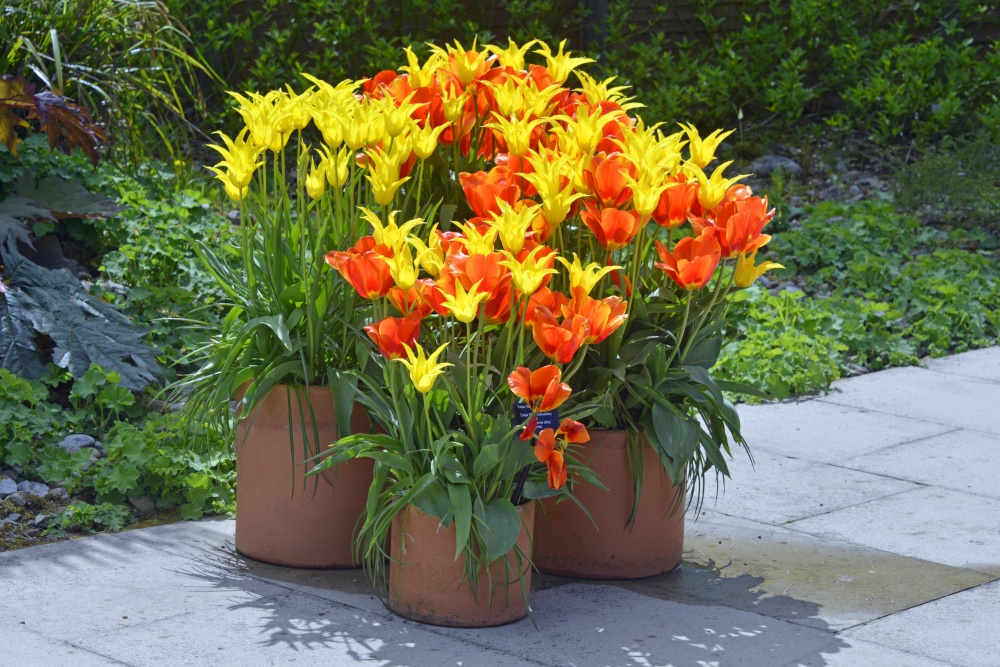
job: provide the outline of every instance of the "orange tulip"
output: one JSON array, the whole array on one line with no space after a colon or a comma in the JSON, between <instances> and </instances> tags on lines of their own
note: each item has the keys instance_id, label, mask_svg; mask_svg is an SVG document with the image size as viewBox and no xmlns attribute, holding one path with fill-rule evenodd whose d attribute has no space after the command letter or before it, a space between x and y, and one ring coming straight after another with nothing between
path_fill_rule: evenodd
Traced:
<instances>
[{"instance_id":1,"label":"orange tulip","mask_svg":"<svg viewBox=\"0 0 1000 667\"><path fill-rule=\"evenodd\" d=\"M762 229L774 217L775 209L767 210L767 198L747 197L730 201L725 201L716 208L714 223L711 227L719 243L723 257L729 259L741 253L752 253L769 242L770 235L762 234Z\"/></svg>"},{"instance_id":2,"label":"orange tulip","mask_svg":"<svg viewBox=\"0 0 1000 667\"><path fill-rule=\"evenodd\" d=\"M635 165L620 153L613 153L609 155L600 153L591 158L589 166L582 171L583 179L591 194L600 202L601 208L618 208L625 204L631 196L632 192L627 183L626 175L635 178Z\"/></svg>"},{"instance_id":3,"label":"orange tulip","mask_svg":"<svg viewBox=\"0 0 1000 667\"><path fill-rule=\"evenodd\" d=\"M661 269L682 288L690 290L703 288L709 281L723 254L714 233L706 232L696 238L686 237L676 244L672 253L658 241L654 242L661 261L654 265Z\"/></svg>"},{"instance_id":4,"label":"orange tulip","mask_svg":"<svg viewBox=\"0 0 1000 667\"><path fill-rule=\"evenodd\" d=\"M661 193L658 205L651 215L653 220L658 224L667 228L675 228L687 221L688 215L697 201L698 189L698 182L687 178L684 174L680 174L671 179L677 184L668 188Z\"/></svg>"},{"instance_id":5,"label":"orange tulip","mask_svg":"<svg viewBox=\"0 0 1000 667\"><path fill-rule=\"evenodd\" d=\"M586 340L589 333L589 324L584 317L577 315L567 318L560 324L557 319L546 307L542 306L536 309L534 314L535 320L532 330L534 340L542 352L550 359L561 364L570 363L579 348Z\"/></svg>"},{"instance_id":6,"label":"orange tulip","mask_svg":"<svg viewBox=\"0 0 1000 667\"><path fill-rule=\"evenodd\" d=\"M628 245L643 226L640 216L634 211L625 211L613 208L598 209L589 198L585 203L585 209L581 214L581 218L595 236L600 244L607 249L613 251Z\"/></svg>"},{"instance_id":7,"label":"orange tulip","mask_svg":"<svg viewBox=\"0 0 1000 667\"><path fill-rule=\"evenodd\" d=\"M566 442L570 443L579 444L589 442L590 438L589 434L585 426L581 423L568 418L564 418L561 423L559 428L555 436L564 438Z\"/></svg>"},{"instance_id":8,"label":"orange tulip","mask_svg":"<svg viewBox=\"0 0 1000 667\"><path fill-rule=\"evenodd\" d=\"M535 455L538 460L546 464L548 469L548 483L551 488L558 489L564 485L568 476L562 448L557 446L555 431L550 428L545 428L538 436L535 447Z\"/></svg>"},{"instance_id":9,"label":"orange tulip","mask_svg":"<svg viewBox=\"0 0 1000 667\"><path fill-rule=\"evenodd\" d=\"M468 202L477 217L488 219L500 212L498 199L512 206L518 201L521 195L520 186L511 182L510 173L507 167L497 166L488 172L460 173L459 179Z\"/></svg>"},{"instance_id":10,"label":"orange tulip","mask_svg":"<svg viewBox=\"0 0 1000 667\"><path fill-rule=\"evenodd\" d=\"M561 382L561 371L556 365L548 365L533 371L525 367L519 367L509 375L507 381L512 393L523 400L530 407L533 412L545 412L556 409L569 397L571 390L569 385Z\"/></svg>"},{"instance_id":11,"label":"orange tulip","mask_svg":"<svg viewBox=\"0 0 1000 667\"><path fill-rule=\"evenodd\" d=\"M377 345L382 355L387 359L392 360L407 356L406 347L413 348L418 338L421 318L416 312L402 318L388 317L373 324L366 325L364 329L373 342Z\"/></svg>"},{"instance_id":12,"label":"orange tulip","mask_svg":"<svg viewBox=\"0 0 1000 667\"><path fill-rule=\"evenodd\" d=\"M590 345L602 342L612 333L624 323L627 318L627 303L620 298L614 296L599 300L593 298L586 294L582 287L577 287L574 291L574 296L571 302L563 306L562 311L564 317L570 319L574 316L581 316L587 320L589 332L585 342Z\"/></svg>"},{"instance_id":13,"label":"orange tulip","mask_svg":"<svg viewBox=\"0 0 1000 667\"><path fill-rule=\"evenodd\" d=\"M384 256L390 255L392 251L384 245L377 245L372 236L365 236L354 247L344 251L332 251L326 255L326 260L329 265L339 271L344 278L351 284L362 297L370 299L385 296L394 283L390 270L389 264L385 261Z\"/></svg>"},{"instance_id":14,"label":"orange tulip","mask_svg":"<svg viewBox=\"0 0 1000 667\"><path fill-rule=\"evenodd\" d=\"M553 292L546 287L540 287L529 299L527 304L523 309L522 315L524 326L531 329L534 323L536 310L539 306L543 306L553 313L561 312L563 306L568 300L566 296L559 292Z\"/></svg>"}]
</instances>

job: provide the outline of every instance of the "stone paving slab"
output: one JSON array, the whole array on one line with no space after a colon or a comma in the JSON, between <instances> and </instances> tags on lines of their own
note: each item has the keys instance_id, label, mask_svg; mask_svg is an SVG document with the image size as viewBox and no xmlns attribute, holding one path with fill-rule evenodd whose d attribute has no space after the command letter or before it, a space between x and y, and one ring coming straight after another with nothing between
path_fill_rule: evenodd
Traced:
<instances>
[{"instance_id":1,"label":"stone paving slab","mask_svg":"<svg viewBox=\"0 0 1000 667\"><path fill-rule=\"evenodd\" d=\"M1000 500L934 487L922 487L911 491L887 497L795 522L792 527L828 539L863 545L903 555L985 573L995 577L1000 575Z\"/></svg>"},{"instance_id":2,"label":"stone paving slab","mask_svg":"<svg viewBox=\"0 0 1000 667\"><path fill-rule=\"evenodd\" d=\"M750 406L740 406L739 411L742 432L753 452L765 451L822 463L838 463L847 459L888 447L954 430L954 427L862 410L857 408L820 402L815 400L805 400Z\"/></svg>"},{"instance_id":3,"label":"stone paving slab","mask_svg":"<svg viewBox=\"0 0 1000 667\"><path fill-rule=\"evenodd\" d=\"M10 626L5 620L0 622L0 667L28 667L32 664L24 659L29 656L44 657L46 665L64 665L76 667L104 667L121 666L121 662L76 646L60 641L49 639L35 631L23 629L23 626Z\"/></svg>"},{"instance_id":4,"label":"stone paving slab","mask_svg":"<svg viewBox=\"0 0 1000 667\"><path fill-rule=\"evenodd\" d=\"M981 495L1000 498L1000 485L997 480L1000 469L1000 436L965 430L957 430L941 435L933 436L919 441L900 445L843 461L840 465L852 469L894 477L899 479Z\"/></svg>"},{"instance_id":5,"label":"stone paving slab","mask_svg":"<svg viewBox=\"0 0 1000 667\"><path fill-rule=\"evenodd\" d=\"M995 346L946 357L930 359L926 362L928 370L972 377L1000 382L1000 347Z\"/></svg>"},{"instance_id":6,"label":"stone paving slab","mask_svg":"<svg viewBox=\"0 0 1000 667\"><path fill-rule=\"evenodd\" d=\"M820 463L812 462L763 451L755 451L753 467L743 452L736 452L730 467L732 478L728 480L714 507L719 512L777 525L917 488L913 483Z\"/></svg>"},{"instance_id":7,"label":"stone paving slab","mask_svg":"<svg viewBox=\"0 0 1000 667\"><path fill-rule=\"evenodd\" d=\"M821 539L795 531L761 524L736 526L701 520L687 525L683 566L671 573L621 585L632 590L663 595L670 599L681 596L720 604L824 630L841 630L982 584L993 579L990 575L939 564L866 547Z\"/></svg>"},{"instance_id":8,"label":"stone paving slab","mask_svg":"<svg viewBox=\"0 0 1000 667\"><path fill-rule=\"evenodd\" d=\"M912 653L906 652L841 635L837 637L839 641L835 652L822 651L820 656L809 656L789 663L786 667L955 667L953 663L944 662Z\"/></svg>"},{"instance_id":9,"label":"stone paving slab","mask_svg":"<svg viewBox=\"0 0 1000 667\"><path fill-rule=\"evenodd\" d=\"M997 413L1000 402L1000 383L992 381L911 367L891 369L835 382L829 395L817 400L827 403L849 406L951 426L1000 434L1000 418Z\"/></svg>"},{"instance_id":10,"label":"stone paving slab","mask_svg":"<svg viewBox=\"0 0 1000 667\"><path fill-rule=\"evenodd\" d=\"M846 633L850 639L858 639L913 652L950 662L963 667L995 667L1000 661L998 654L998 639L1000 635L1000 581L992 583L899 613L850 630Z\"/></svg>"}]
</instances>

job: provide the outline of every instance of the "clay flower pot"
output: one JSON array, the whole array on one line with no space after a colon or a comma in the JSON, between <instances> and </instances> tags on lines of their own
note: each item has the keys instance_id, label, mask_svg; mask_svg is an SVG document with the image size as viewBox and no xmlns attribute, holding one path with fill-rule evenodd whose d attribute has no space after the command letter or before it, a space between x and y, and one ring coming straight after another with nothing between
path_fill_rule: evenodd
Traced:
<instances>
[{"instance_id":1,"label":"clay flower pot","mask_svg":"<svg viewBox=\"0 0 1000 667\"><path fill-rule=\"evenodd\" d=\"M591 430L591 442L576 446L576 455L603 478L608 491L585 484L577 484L574 490L577 497L593 516L593 523L576 503L565 501L558 504L554 498L543 500L541 510L537 512L533 560L539 571L557 575L591 579L631 579L659 575L680 565L683 548L684 511L683 490L672 485L662 470L659 458L643 436L644 477L635 524L631 530L627 527L634 496L627 456L625 432ZM668 510L676 505L678 509L672 513Z\"/></svg>"},{"instance_id":2,"label":"clay flower pot","mask_svg":"<svg viewBox=\"0 0 1000 667\"><path fill-rule=\"evenodd\" d=\"M336 419L332 396L328 387L309 387L307 395L302 387L293 387L290 393L280 384L270 391L256 412L238 424L236 439L237 476L236 547L240 553L256 560L284 566L331 569L356 567L354 539L372 479L373 463L370 459L359 459L335 466L316 477L304 477L307 468L303 464L303 419L310 439L314 436L309 404L314 415L318 441L310 443L310 451L321 451L337 439ZM357 405L351 419L351 432L368 431L367 413ZM298 398L307 396L309 403L302 401L301 411ZM294 459L290 435L294 442Z\"/></svg>"},{"instance_id":3,"label":"clay flower pot","mask_svg":"<svg viewBox=\"0 0 1000 667\"><path fill-rule=\"evenodd\" d=\"M404 617L430 624L453 627L485 627L506 624L527 616L529 599L522 593L530 594L531 579L530 554L535 511L534 501L517 507L523 523L516 545L525 555L520 564L522 583L519 579L516 548L488 565L489 573L480 570L475 595L464 577L464 558L455 559L455 525L439 529L439 520L410 505L396 515L392 523L389 576L388 608Z\"/></svg>"}]
</instances>

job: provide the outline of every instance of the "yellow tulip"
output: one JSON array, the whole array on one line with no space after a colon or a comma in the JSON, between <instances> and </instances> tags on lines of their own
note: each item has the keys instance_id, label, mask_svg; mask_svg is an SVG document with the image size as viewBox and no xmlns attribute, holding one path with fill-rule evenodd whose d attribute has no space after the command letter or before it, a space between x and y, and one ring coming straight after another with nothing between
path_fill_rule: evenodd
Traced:
<instances>
[{"instance_id":1,"label":"yellow tulip","mask_svg":"<svg viewBox=\"0 0 1000 667\"><path fill-rule=\"evenodd\" d=\"M350 161L352 157L351 153L346 147L342 147L337 153L332 153L324 146L325 159L323 163L325 167L327 181L332 187L341 188L345 185L349 177Z\"/></svg>"},{"instance_id":2,"label":"yellow tulip","mask_svg":"<svg viewBox=\"0 0 1000 667\"><path fill-rule=\"evenodd\" d=\"M408 61L408 65L401 68L403 71L407 72L411 86L415 89L431 85L442 62L446 58L440 50L433 52L423 66L420 65L417 56L409 46L404 49Z\"/></svg>"},{"instance_id":3,"label":"yellow tulip","mask_svg":"<svg viewBox=\"0 0 1000 667\"><path fill-rule=\"evenodd\" d=\"M580 81L582 91L590 103L595 105L603 101L608 101L617 103L626 111L636 108L644 107L642 103L632 102L630 97L625 97L623 93L629 86L610 86L616 77L612 77L600 82L581 70L573 72Z\"/></svg>"},{"instance_id":4,"label":"yellow tulip","mask_svg":"<svg viewBox=\"0 0 1000 667\"><path fill-rule=\"evenodd\" d=\"M369 168L366 177L370 184L376 202L383 206L390 205L398 188L410 177L400 178L400 165L392 156L377 148L367 152L369 160Z\"/></svg>"},{"instance_id":5,"label":"yellow tulip","mask_svg":"<svg viewBox=\"0 0 1000 667\"><path fill-rule=\"evenodd\" d=\"M326 170L325 165L322 161L318 164L314 161L310 159L310 169L305 181L305 188L308 195L312 199L317 200L321 198L325 192L326 188Z\"/></svg>"},{"instance_id":6,"label":"yellow tulip","mask_svg":"<svg viewBox=\"0 0 1000 667\"><path fill-rule=\"evenodd\" d=\"M397 286L404 291L411 289L415 284L418 277L418 268L414 260L411 252L409 246L403 245L402 247L394 249L393 257L384 259L389 267L390 273Z\"/></svg>"},{"instance_id":7,"label":"yellow tulip","mask_svg":"<svg viewBox=\"0 0 1000 667\"><path fill-rule=\"evenodd\" d=\"M394 250L401 248L407 243L407 239L412 229L425 223L422 219L418 218L413 219L398 227L394 220L398 211L390 211L387 223L383 225L378 215L364 207L359 207L363 218L373 227L373 236L377 244L382 244Z\"/></svg>"},{"instance_id":8,"label":"yellow tulip","mask_svg":"<svg viewBox=\"0 0 1000 667\"><path fill-rule=\"evenodd\" d=\"M575 291L576 287L582 287L588 296L601 278L613 271L624 268L620 266L607 266L603 267L594 261L583 268L580 259L574 252L572 263L562 257L556 257L567 269L569 276L571 291Z\"/></svg>"},{"instance_id":9,"label":"yellow tulip","mask_svg":"<svg viewBox=\"0 0 1000 667\"><path fill-rule=\"evenodd\" d=\"M224 182L230 182L233 188L239 190L245 189L250 183L256 169L264 164L259 158L261 151L260 147L247 141L247 136L250 128L244 128L233 140L221 132L216 132L223 140L225 148L212 144L207 145L222 154L223 160L210 169ZM226 167L225 175L218 167Z\"/></svg>"},{"instance_id":10,"label":"yellow tulip","mask_svg":"<svg viewBox=\"0 0 1000 667\"><path fill-rule=\"evenodd\" d=\"M698 131L693 124L686 125L678 124L683 128L689 139L690 161L701 168L706 167L714 158L714 154L719 144L732 133L733 129L723 133L721 129L717 129L704 139L700 138Z\"/></svg>"},{"instance_id":11,"label":"yellow tulip","mask_svg":"<svg viewBox=\"0 0 1000 667\"><path fill-rule=\"evenodd\" d=\"M513 254L519 253L523 247L526 235L540 208L538 205L524 205L520 210L516 210L504 201L497 201L500 209L489 222L490 226L497 231L503 248Z\"/></svg>"},{"instance_id":12,"label":"yellow tulip","mask_svg":"<svg viewBox=\"0 0 1000 667\"><path fill-rule=\"evenodd\" d=\"M545 268L538 263L538 254L547 246L538 246L527 255L523 262L518 262L511 253L505 252L507 259L500 262L500 264L510 269L512 281L521 294L527 297L538 290L546 276L558 273L554 268Z\"/></svg>"},{"instance_id":13,"label":"yellow tulip","mask_svg":"<svg viewBox=\"0 0 1000 667\"><path fill-rule=\"evenodd\" d=\"M422 393L427 393L432 389L438 375L446 368L454 365L449 363L437 363L437 359L448 343L442 344L437 350L428 357L419 342L416 346L416 352L404 343L407 355L406 359L401 357L394 360L403 364L408 368L411 380L417 390Z\"/></svg>"},{"instance_id":14,"label":"yellow tulip","mask_svg":"<svg viewBox=\"0 0 1000 667\"><path fill-rule=\"evenodd\" d=\"M503 67L510 67L517 71L525 70L525 54L530 47L538 42L534 39L519 47L512 39L508 38L508 46L506 50L501 49L497 46L493 45L489 45L485 48L490 52L498 56L499 63Z\"/></svg>"},{"instance_id":15,"label":"yellow tulip","mask_svg":"<svg viewBox=\"0 0 1000 667\"><path fill-rule=\"evenodd\" d=\"M700 203L705 210L715 209L725 198L727 189L748 175L742 174L729 179L725 178L722 173L733 161L729 161L722 164L713 171L711 177L706 176L703 170L690 162L682 165L682 169L701 183L698 194Z\"/></svg>"},{"instance_id":16,"label":"yellow tulip","mask_svg":"<svg viewBox=\"0 0 1000 667\"><path fill-rule=\"evenodd\" d=\"M544 56L546 60L546 67L553 81L558 84L563 84L567 79L570 73L577 67L584 64L596 62L592 59L588 58L571 58L569 52L564 53L564 47L567 40L562 40L559 45L558 53L553 54L549 46L543 42L539 42L540 48L532 52Z\"/></svg>"},{"instance_id":17,"label":"yellow tulip","mask_svg":"<svg viewBox=\"0 0 1000 667\"><path fill-rule=\"evenodd\" d=\"M412 235L408 238L408 242L414 249L416 253L416 262L430 275L437 278L444 266L445 257L439 240L433 227L429 235L432 241L429 247L418 237Z\"/></svg>"},{"instance_id":18,"label":"yellow tulip","mask_svg":"<svg viewBox=\"0 0 1000 667\"><path fill-rule=\"evenodd\" d=\"M437 148L439 135L448 127L446 125L442 125L435 128L428 123L424 128L418 130L413 136L414 143L413 150L419 159L425 160L431 156Z\"/></svg>"},{"instance_id":19,"label":"yellow tulip","mask_svg":"<svg viewBox=\"0 0 1000 667\"><path fill-rule=\"evenodd\" d=\"M534 128L550 121L546 118L540 118L530 121L512 116L509 120L494 113L495 122L486 124L487 128L499 131L507 144L510 155L525 155L529 150L531 135Z\"/></svg>"},{"instance_id":20,"label":"yellow tulip","mask_svg":"<svg viewBox=\"0 0 1000 667\"><path fill-rule=\"evenodd\" d=\"M648 218L657 207L659 203L660 195L667 189L675 184L671 182L665 183L662 176L654 172L643 172L638 180L634 179L628 174L624 174L625 179L632 191L632 204L634 209L643 218Z\"/></svg>"},{"instance_id":21,"label":"yellow tulip","mask_svg":"<svg viewBox=\"0 0 1000 667\"><path fill-rule=\"evenodd\" d=\"M444 294L442 305L451 315L461 322L470 323L478 317L479 307L490 296L489 292L478 292L481 281L474 284L470 290L466 292L460 280L455 280L455 295Z\"/></svg>"},{"instance_id":22,"label":"yellow tulip","mask_svg":"<svg viewBox=\"0 0 1000 667\"><path fill-rule=\"evenodd\" d=\"M535 171L522 176L534 185L542 200L542 212L548 224L554 227L564 221L568 215L574 201L587 195L583 193L574 193L574 174L572 174L568 156L562 156L554 160L549 160L547 156L532 153L527 156ZM566 183L562 185L565 177Z\"/></svg>"},{"instance_id":23,"label":"yellow tulip","mask_svg":"<svg viewBox=\"0 0 1000 667\"><path fill-rule=\"evenodd\" d=\"M492 227L484 233L480 233L473 225L463 224L457 226L458 230L463 234L463 238L460 239L469 255L480 254L486 255L494 251L496 240L498 236L498 231Z\"/></svg>"},{"instance_id":24,"label":"yellow tulip","mask_svg":"<svg viewBox=\"0 0 1000 667\"><path fill-rule=\"evenodd\" d=\"M754 265L755 257L757 250L755 249L749 256L745 253L739 254L734 271L734 282L738 288L746 288L750 286L767 271L773 269L785 268L784 266L770 261L765 261L758 265Z\"/></svg>"}]
</instances>

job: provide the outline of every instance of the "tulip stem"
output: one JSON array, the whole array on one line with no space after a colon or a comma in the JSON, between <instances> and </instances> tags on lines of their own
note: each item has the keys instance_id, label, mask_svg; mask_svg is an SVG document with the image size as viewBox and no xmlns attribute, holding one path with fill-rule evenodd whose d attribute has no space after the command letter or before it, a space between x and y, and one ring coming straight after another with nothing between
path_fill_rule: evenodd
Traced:
<instances>
[{"instance_id":1,"label":"tulip stem","mask_svg":"<svg viewBox=\"0 0 1000 667\"><path fill-rule=\"evenodd\" d=\"M685 309L681 326L676 337L674 346L666 363L666 368L669 369L671 363L675 358L679 348L685 337L684 336L689 316L692 297L689 292L688 298L685 304Z\"/></svg>"}]
</instances>

